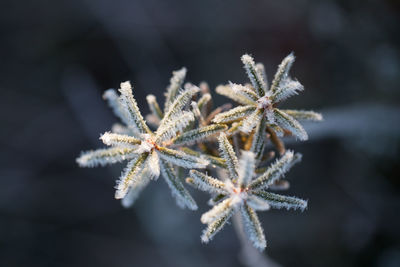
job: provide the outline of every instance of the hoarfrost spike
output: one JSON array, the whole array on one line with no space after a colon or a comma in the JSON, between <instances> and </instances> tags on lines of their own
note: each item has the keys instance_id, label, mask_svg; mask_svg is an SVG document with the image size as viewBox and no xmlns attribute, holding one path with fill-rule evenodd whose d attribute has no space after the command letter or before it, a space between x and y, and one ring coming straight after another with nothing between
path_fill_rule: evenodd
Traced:
<instances>
[{"instance_id":1,"label":"hoarfrost spike","mask_svg":"<svg viewBox=\"0 0 400 267\"><path fill-rule=\"evenodd\" d=\"M195 170L191 170L190 173L190 177L192 178L191 183L193 185L197 188L203 191L206 191L211 193L222 194L227 194L224 183L221 181L212 177Z\"/></svg>"},{"instance_id":2,"label":"hoarfrost spike","mask_svg":"<svg viewBox=\"0 0 400 267\"><path fill-rule=\"evenodd\" d=\"M222 95L231 99L243 105L252 105L254 101L242 95L238 94L235 93L231 86L225 85L220 85L215 89L218 94Z\"/></svg>"},{"instance_id":3,"label":"hoarfrost spike","mask_svg":"<svg viewBox=\"0 0 400 267\"><path fill-rule=\"evenodd\" d=\"M228 169L230 178L233 179L237 178L238 173L239 163L232 146L224 133L221 133L218 139L219 143L219 147L222 158L224 159Z\"/></svg>"},{"instance_id":4,"label":"hoarfrost spike","mask_svg":"<svg viewBox=\"0 0 400 267\"><path fill-rule=\"evenodd\" d=\"M245 233L246 233L250 241L253 243L254 247L255 247L261 251L265 249L266 245L266 241L264 233L256 212L251 208L247 205L245 204L241 207L241 211L244 227Z\"/></svg>"},{"instance_id":5,"label":"hoarfrost spike","mask_svg":"<svg viewBox=\"0 0 400 267\"><path fill-rule=\"evenodd\" d=\"M209 224L208 224L207 228L203 231L201 238L201 240L203 243L207 243L212 240L212 239L225 225L232 216L233 215L233 211L232 209L229 213L217 220Z\"/></svg>"},{"instance_id":6,"label":"hoarfrost spike","mask_svg":"<svg viewBox=\"0 0 400 267\"><path fill-rule=\"evenodd\" d=\"M161 160L161 165L160 163L162 175L171 190L172 194L175 198L178 206L182 208L186 207L191 210L197 210L197 207L198 208L196 203L177 176L173 168L168 163Z\"/></svg>"},{"instance_id":7,"label":"hoarfrost spike","mask_svg":"<svg viewBox=\"0 0 400 267\"><path fill-rule=\"evenodd\" d=\"M283 110L281 111L287 114L297 120L303 120L318 121L322 121L323 119L322 115L319 113L311 111L297 110Z\"/></svg>"},{"instance_id":8,"label":"hoarfrost spike","mask_svg":"<svg viewBox=\"0 0 400 267\"><path fill-rule=\"evenodd\" d=\"M280 110L276 108L274 110L274 114L277 124L283 128L288 130L291 131L292 135L299 138L300 140L304 141L308 139L308 135L304 129L299 122L289 115Z\"/></svg>"},{"instance_id":9,"label":"hoarfrost spike","mask_svg":"<svg viewBox=\"0 0 400 267\"><path fill-rule=\"evenodd\" d=\"M266 82L264 81L263 74L259 72L256 67L253 59L250 55L244 54L241 59L244 65L244 67L250 80L258 95L260 97L264 96L267 90Z\"/></svg>"},{"instance_id":10,"label":"hoarfrost spike","mask_svg":"<svg viewBox=\"0 0 400 267\"><path fill-rule=\"evenodd\" d=\"M137 103L133 96L132 91L132 87L129 81L121 83L121 87L119 90L121 94L119 98L119 100L126 113L129 115L129 124L127 125L132 125L138 132L143 133L147 133L151 132L147 125L146 124L141 114L137 105Z\"/></svg>"},{"instance_id":11,"label":"hoarfrost spike","mask_svg":"<svg viewBox=\"0 0 400 267\"><path fill-rule=\"evenodd\" d=\"M300 199L300 198L281 195L269 192L263 191L255 191L254 194L255 195L267 201L271 207L279 209L283 208L290 209L295 209L293 210L299 209L303 211L307 208L307 201Z\"/></svg>"},{"instance_id":12,"label":"hoarfrost spike","mask_svg":"<svg viewBox=\"0 0 400 267\"><path fill-rule=\"evenodd\" d=\"M199 157L192 156L181 151L170 149L164 147L160 147L158 151L159 151L159 156L166 161L167 161L175 165L185 168L205 168L209 163L207 160Z\"/></svg>"},{"instance_id":13,"label":"hoarfrost spike","mask_svg":"<svg viewBox=\"0 0 400 267\"><path fill-rule=\"evenodd\" d=\"M207 126L206 126L186 132L176 137L173 141L174 145L180 144L178 145L187 144L192 144L195 142L202 140L222 131L227 130L227 126L223 124L215 124Z\"/></svg>"},{"instance_id":14,"label":"hoarfrost spike","mask_svg":"<svg viewBox=\"0 0 400 267\"><path fill-rule=\"evenodd\" d=\"M228 111L216 115L213 120L214 123L222 123L231 122L245 117L250 115L250 114L256 110L256 107L252 105L249 105L245 106L239 106Z\"/></svg>"},{"instance_id":15,"label":"hoarfrost spike","mask_svg":"<svg viewBox=\"0 0 400 267\"><path fill-rule=\"evenodd\" d=\"M136 154L133 153L136 148L118 147L114 147L106 149L100 149L93 151L89 151L81 153L81 156L76 160L80 167L93 167L101 165L102 166L109 164L113 164L119 162L129 159L135 158Z\"/></svg>"},{"instance_id":16,"label":"hoarfrost spike","mask_svg":"<svg viewBox=\"0 0 400 267\"><path fill-rule=\"evenodd\" d=\"M170 80L170 84L167 89L166 97L166 101L164 107L165 111L168 111L170 106L174 101L184 81L186 74L187 70L184 66L181 70L173 71L173 74Z\"/></svg>"},{"instance_id":17,"label":"hoarfrost spike","mask_svg":"<svg viewBox=\"0 0 400 267\"><path fill-rule=\"evenodd\" d=\"M117 181L115 197L116 199L120 199L124 198L137 174L141 171L144 166L145 161L148 156L148 153L146 153L141 155L136 159L130 161L127 166L122 173L118 181Z\"/></svg>"},{"instance_id":18,"label":"hoarfrost spike","mask_svg":"<svg viewBox=\"0 0 400 267\"><path fill-rule=\"evenodd\" d=\"M276 181L283 177L285 173L289 171L292 166L302 157L299 153L295 154L291 151L287 151L284 155L268 168L266 172L251 182L248 186L249 189L254 190L264 189L271 185Z\"/></svg>"}]
</instances>

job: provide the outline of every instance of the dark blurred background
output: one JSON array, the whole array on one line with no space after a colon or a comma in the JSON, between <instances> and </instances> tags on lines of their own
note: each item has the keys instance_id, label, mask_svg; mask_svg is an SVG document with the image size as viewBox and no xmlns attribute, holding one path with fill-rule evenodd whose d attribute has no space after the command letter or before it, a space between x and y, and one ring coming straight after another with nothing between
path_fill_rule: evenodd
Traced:
<instances>
[{"instance_id":1,"label":"dark blurred background","mask_svg":"<svg viewBox=\"0 0 400 267\"><path fill-rule=\"evenodd\" d=\"M0 266L245 266L238 258L240 244L230 224L207 246L201 244L199 236L204 226L199 222L200 214L206 210L207 194L190 190L200 205L199 212L182 211L176 206L163 180L150 184L132 209L125 209L113 198L115 181L124 165L81 170L74 161L81 151L101 147L98 135L108 130L116 120L101 97L103 91L127 80L133 81L135 95L144 114L148 112L145 96L153 92L163 104L162 93L168 84L171 72L183 66L189 68L187 80L197 84L205 79L212 87L229 81L241 83L247 80L239 58L244 53L251 53L257 61L263 62L270 78L285 55L294 50L297 58L291 73L304 84L306 91L284 103L286 107L323 111L325 122L307 126L311 140L303 143L289 141L288 146L304 154L303 162L292 170L288 176L292 186L287 194L309 199L309 208L304 213L281 210L259 213L268 241L267 255L282 266L400 266L400 107L399 103L400 59L399 2L395 0L335 1L301 0L287 1L222 1L214 0L192 1L130 0L4 1L0 1L0 146ZM217 105L228 100L216 95Z\"/></svg>"}]
</instances>

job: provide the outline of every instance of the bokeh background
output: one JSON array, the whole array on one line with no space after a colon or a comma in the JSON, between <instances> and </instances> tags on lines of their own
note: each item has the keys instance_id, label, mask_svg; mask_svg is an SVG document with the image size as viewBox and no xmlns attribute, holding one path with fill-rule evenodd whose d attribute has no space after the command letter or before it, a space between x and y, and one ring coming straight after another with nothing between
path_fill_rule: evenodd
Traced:
<instances>
[{"instance_id":1,"label":"bokeh background","mask_svg":"<svg viewBox=\"0 0 400 267\"><path fill-rule=\"evenodd\" d=\"M238 256L240 244L231 225L227 227L207 246L201 244L199 236L203 227L199 220L200 214L207 209L207 194L191 190L200 205L199 213L177 208L163 180L150 184L133 209L123 209L118 201L114 200L114 183L124 165L81 170L74 161L81 151L102 146L98 139L116 120L100 96L104 90L118 86L121 81L132 80L135 95L144 114L148 112L145 97L148 93L156 94L161 101L172 71L184 66L188 68L188 81L196 84L206 79L212 88L221 83L247 81L239 57L244 53L251 53L258 61L263 62L270 78L283 57L293 50L298 58L291 73L305 85L306 91L284 103L286 107L312 109L324 113L325 122L307 126L311 140L301 143L288 140L288 147L304 154L303 163L295 167L288 176L292 186L288 193L309 200L309 208L304 213L276 210L259 214L269 243L265 254L282 266L400 266L400 107L399 103L400 59L400 4L397 0L331 1L304 0L260 1L227 1L127 0L13 1L1 0L0 9L0 266L245 266ZM227 100L217 95L214 100L219 104Z\"/></svg>"}]
</instances>

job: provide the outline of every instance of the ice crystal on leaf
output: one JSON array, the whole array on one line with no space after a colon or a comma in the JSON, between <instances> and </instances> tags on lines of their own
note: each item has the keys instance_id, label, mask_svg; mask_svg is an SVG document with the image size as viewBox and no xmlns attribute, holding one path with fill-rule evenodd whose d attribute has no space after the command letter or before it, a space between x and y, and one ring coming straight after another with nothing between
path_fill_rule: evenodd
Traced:
<instances>
[{"instance_id":1,"label":"ice crystal on leaf","mask_svg":"<svg viewBox=\"0 0 400 267\"><path fill-rule=\"evenodd\" d=\"M256 162L256 155L251 151L242 151L239 160L238 160L230 143L225 134L221 133L219 139L219 146L221 154L227 165L227 170L229 178L224 181L214 178L196 170L190 170L190 178L185 179L188 183L199 189L210 193L220 199L213 201L214 207L201 216L201 222L207 224L207 228L202 233L201 240L206 243L210 241L223 227L235 212L240 212L243 222L244 229L249 239L256 248L263 250L266 246L266 241L263 229L255 211L262 211L274 208L298 209L303 210L307 207L307 201L298 198L272 193L267 190L284 176L287 171L297 162L301 159L301 155L288 151L262 174L257 176L255 172Z\"/></svg>"},{"instance_id":2,"label":"ice crystal on leaf","mask_svg":"<svg viewBox=\"0 0 400 267\"><path fill-rule=\"evenodd\" d=\"M301 140L308 140L308 135L298 120L311 120L318 121L322 120L321 114L312 111L294 110L286 110L278 109L277 105L291 96L296 95L305 88L296 80L294 80L288 75L295 58L291 52L282 62L279 66L271 85L268 87L264 66L260 63L256 64L251 56L246 54L242 56L242 62L252 85L243 85L231 83L225 86L220 86L216 89L217 93L226 96L242 105L226 112L218 114L212 121L216 123L226 123L241 120L240 124L236 125L238 129L247 134L251 132L260 122L262 117L267 118L267 125L272 128L277 132L282 134L284 129Z\"/></svg>"}]
</instances>

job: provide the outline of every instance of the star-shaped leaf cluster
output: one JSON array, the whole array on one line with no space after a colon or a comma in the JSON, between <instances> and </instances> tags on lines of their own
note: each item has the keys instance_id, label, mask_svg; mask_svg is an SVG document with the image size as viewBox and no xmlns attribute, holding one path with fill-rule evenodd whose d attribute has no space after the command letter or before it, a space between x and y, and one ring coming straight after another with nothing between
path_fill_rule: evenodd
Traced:
<instances>
[{"instance_id":1,"label":"star-shaped leaf cluster","mask_svg":"<svg viewBox=\"0 0 400 267\"><path fill-rule=\"evenodd\" d=\"M89 167L114 163L126 160L130 160L117 182L115 198L124 200L125 205L131 204L150 179L157 179L161 173L176 199L179 206L197 210L197 205L175 173L174 166L186 168L204 168L208 165L209 161L200 155L191 155L179 150L175 149L177 145L181 145L205 138L226 129L226 125L216 124L184 132L186 127L195 120L193 112L183 110L194 95L199 92L199 88L191 85L184 90L179 90L169 99L166 111L162 116L156 131L151 131L142 117L132 93L132 88L129 82L121 83L120 96L113 90L105 92L105 97L117 116L121 119L125 126L119 126L116 132L106 132L100 137L104 144L110 146L110 148L84 152L77 160L80 166Z\"/></svg>"},{"instance_id":2,"label":"star-shaped leaf cluster","mask_svg":"<svg viewBox=\"0 0 400 267\"><path fill-rule=\"evenodd\" d=\"M308 135L298 120L311 120L318 121L322 120L322 115L313 111L293 110L283 110L276 107L279 103L296 94L304 89L302 85L296 80L294 80L288 75L295 58L293 54L289 54L280 64L270 87L268 89L267 78L262 64L256 64L250 55L245 54L241 58L248 76L252 85L243 85L231 83L229 85L217 87L216 91L220 94L226 96L242 105L225 112L219 114L214 118L213 122L218 123L226 123L241 120L235 127L245 133L250 133L260 122L263 117L267 117L267 125L280 135L286 130L301 140L308 140Z\"/></svg>"},{"instance_id":3,"label":"star-shaped leaf cluster","mask_svg":"<svg viewBox=\"0 0 400 267\"><path fill-rule=\"evenodd\" d=\"M301 155L288 151L262 174L256 177L255 173L256 163L256 155L251 151L242 151L240 159L237 158L233 148L225 134L221 133L219 139L219 146L220 152L226 163L229 179L222 181L195 170L190 170L190 178L185 179L188 183L203 191L211 193L214 197L214 207L210 210L202 215L201 222L208 225L201 237L202 241L206 243L210 241L215 234L219 232L232 216L236 212L240 212L244 223L244 229L249 239L257 249L263 250L266 246L265 236L260 222L255 211L263 211L272 208L300 209L303 210L307 207L307 201L298 198L272 193L267 190L285 175L295 163L300 161Z\"/></svg>"}]
</instances>

